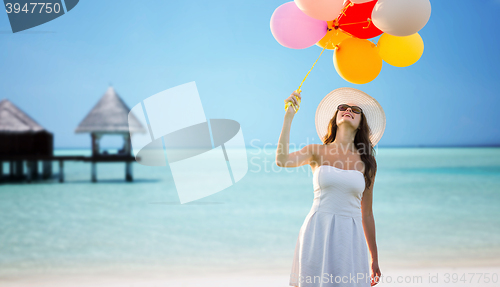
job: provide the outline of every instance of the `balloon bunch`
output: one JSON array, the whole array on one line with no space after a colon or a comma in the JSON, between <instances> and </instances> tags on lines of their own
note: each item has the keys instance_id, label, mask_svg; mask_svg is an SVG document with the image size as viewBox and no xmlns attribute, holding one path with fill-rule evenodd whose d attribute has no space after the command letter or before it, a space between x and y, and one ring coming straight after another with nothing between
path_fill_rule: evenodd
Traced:
<instances>
[{"instance_id":1,"label":"balloon bunch","mask_svg":"<svg viewBox=\"0 0 500 287\"><path fill-rule=\"evenodd\" d=\"M324 49L334 50L333 61L336 70L341 77L349 82L357 84L365 84L375 79L381 71L383 60L392 66L403 67L410 66L419 60L424 50L423 40L418 33L426 24L430 18L431 8L429 0L297 0L281 4L272 15L270 23L271 32L278 43L286 47L294 49L303 49L316 45ZM367 40L382 35L376 44Z\"/></svg>"}]
</instances>

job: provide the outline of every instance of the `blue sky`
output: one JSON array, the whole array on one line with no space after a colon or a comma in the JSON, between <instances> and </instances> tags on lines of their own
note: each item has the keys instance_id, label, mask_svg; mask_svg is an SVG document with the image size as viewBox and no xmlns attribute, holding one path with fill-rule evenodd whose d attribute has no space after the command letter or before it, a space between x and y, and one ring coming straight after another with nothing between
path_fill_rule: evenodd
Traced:
<instances>
[{"instance_id":1,"label":"blue sky","mask_svg":"<svg viewBox=\"0 0 500 287\"><path fill-rule=\"evenodd\" d=\"M109 1L83 0L69 13L50 22L23 32L12 34L6 13L0 13L0 99L8 98L54 134L56 147L90 147L89 135L75 135L74 129L104 93L110 82L129 107L160 91L192 81L196 82L207 118L228 118L240 122L247 145L277 144L282 126L284 113L283 100L295 90L322 50L316 46L300 50L288 49L278 44L270 32L269 23L273 10L287 1ZM325 51L303 86L301 109L292 123L291 142L296 144L321 143L315 131L314 116L317 105L328 92L340 87L354 87L369 93L381 103L387 115L387 126L379 146L415 146L500 145L500 129L496 115L500 104L498 16L500 12L500 1L434 1L430 21L420 32L425 44L425 51L420 61L410 67L398 68L385 63L378 78L368 84L356 85L345 81L335 71L332 60L333 51Z\"/></svg>"}]
</instances>

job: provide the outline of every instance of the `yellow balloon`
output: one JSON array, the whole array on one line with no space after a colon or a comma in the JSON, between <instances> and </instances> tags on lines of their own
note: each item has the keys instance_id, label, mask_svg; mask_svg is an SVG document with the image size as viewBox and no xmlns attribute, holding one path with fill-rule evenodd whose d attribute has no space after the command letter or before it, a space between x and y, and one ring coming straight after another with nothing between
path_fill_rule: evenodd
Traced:
<instances>
[{"instance_id":1,"label":"yellow balloon","mask_svg":"<svg viewBox=\"0 0 500 287\"><path fill-rule=\"evenodd\" d=\"M420 35L416 33L409 36L399 37L384 33L379 39L377 46L378 46L380 55L384 61L391 65L398 67L407 67L417 62L423 54L424 48L424 44Z\"/></svg>"},{"instance_id":2,"label":"yellow balloon","mask_svg":"<svg viewBox=\"0 0 500 287\"><path fill-rule=\"evenodd\" d=\"M350 37L351 36L343 32L339 29L334 27L332 27L331 21L328 21L328 26L331 30L327 32L327 33L321 40L316 43L316 45L322 48L330 49L331 50L335 49L335 46L339 44L344 40Z\"/></svg>"},{"instance_id":3,"label":"yellow balloon","mask_svg":"<svg viewBox=\"0 0 500 287\"><path fill-rule=\"evenodd\" d=\"M383 61L379 54L377 45L368 40L355 38L351 37L341 42L338 49L335 52L333 58L334 65L336 70L341 77L347 81L356 84L365 84L375 79L379 74L382 68Z\"/></svg>"}]
</instances>

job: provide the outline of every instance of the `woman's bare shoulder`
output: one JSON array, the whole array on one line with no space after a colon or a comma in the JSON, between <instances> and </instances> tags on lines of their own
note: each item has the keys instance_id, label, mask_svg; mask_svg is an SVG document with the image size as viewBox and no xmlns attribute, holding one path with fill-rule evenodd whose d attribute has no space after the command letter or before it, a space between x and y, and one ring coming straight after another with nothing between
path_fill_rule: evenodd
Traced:
<instances>
[{"instance_id":1,"label":"woman's bare shoulder","mask_svg":"<svg viewBox=\"0 0 500 287\"><path fill-rule=\"evenodd\" d=\"M319 152L323 147L323 145L321 144L308 144L310 145L306 145L303 149L305 150L312 155L317 155Z\"/></svg>"}]
</instances>

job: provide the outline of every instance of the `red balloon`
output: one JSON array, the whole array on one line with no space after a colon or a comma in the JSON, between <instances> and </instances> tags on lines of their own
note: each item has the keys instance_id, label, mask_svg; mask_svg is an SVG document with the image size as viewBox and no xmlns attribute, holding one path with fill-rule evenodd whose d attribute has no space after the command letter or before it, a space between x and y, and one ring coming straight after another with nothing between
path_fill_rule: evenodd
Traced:
<instances>
[{"instance_id":1,"label":"red balloon","mask_svg":"<svg viewBox=\"0 0 500 287\"><path fill-rule=\"evenodd\" d=\"M363 39L367 39L375 37L380 35L384 32L380 30L371 22L371 17L373 9L378 0L374 0L369 2L359 4L355 4L347 0L344 5L343 12L338 16L337 21L339 28L348 34L355 37Z\"/></svg>"}]
</instances>

